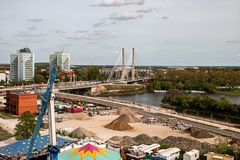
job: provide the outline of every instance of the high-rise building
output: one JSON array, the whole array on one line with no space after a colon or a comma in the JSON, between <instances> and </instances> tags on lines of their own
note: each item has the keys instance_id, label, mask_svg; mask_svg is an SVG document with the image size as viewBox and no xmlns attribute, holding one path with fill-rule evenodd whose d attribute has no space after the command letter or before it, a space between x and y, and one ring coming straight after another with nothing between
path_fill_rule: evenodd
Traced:
<instances>
[{"instance_id":1,"label":"high-rise building","mask_svg":"<svg viewBox=\"0 0 240 160\"><path fill-rule=\"evenodd\" d=\"M10 80L17 82L15 81L27 80L25 81L33 80L34 76L34 67L35 69L34 62L34 55L29 48L22 48L24 49L20 49L16 54L11 54L10 59Z\"/></svg>"},{"instance_id":2,"label":"high-rise building","mask_svg":"<svg viewBox=\"0 0 240 160\"><path fill-rule=\"evenodd\" d=\"M70 72L70 54L63 52L65 51L61 51L59 52L55 52L55 53L50 55L49 59L50 69L54 66L57 66L61 71L66 72Z\"/></svg>"}]
</instances>

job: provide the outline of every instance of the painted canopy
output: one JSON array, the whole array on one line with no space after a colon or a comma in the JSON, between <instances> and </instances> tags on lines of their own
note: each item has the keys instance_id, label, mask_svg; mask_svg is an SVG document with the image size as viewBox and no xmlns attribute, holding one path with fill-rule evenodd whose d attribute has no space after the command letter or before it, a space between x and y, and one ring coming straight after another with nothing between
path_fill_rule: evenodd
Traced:
<instances>
[{"instance_id":1,"label":"painted canopy","mask_svg":"<svg viewBox=\"0 0 240 160\"><path fill-rule=\"evenodd\" d=\"M89 143L80 148L77 148L65 151L60 153L59 155L59 159L64 160L121 160L120 154L118 152L104 148L99 148Z\"/></svg>"},{"instance_id":2,"label":"painted canopy","mask_svg":"<svg viewBox=\"0 0 240 160\"><path fill-rule=\"evenodd\" d=\"M26 139L6 146L0 148L0 154L3 154L9 156L25 155L27 154L30 143L30 139ZM49 143L49 136L45 135L47 136L43 136L37 137L34 146L34 151L38 151L43 149L46 148ZM58 145L68 145L72 142L70 140L64 139L66 138L57 137L57 141Z\"/></svg>"}]
</instances>

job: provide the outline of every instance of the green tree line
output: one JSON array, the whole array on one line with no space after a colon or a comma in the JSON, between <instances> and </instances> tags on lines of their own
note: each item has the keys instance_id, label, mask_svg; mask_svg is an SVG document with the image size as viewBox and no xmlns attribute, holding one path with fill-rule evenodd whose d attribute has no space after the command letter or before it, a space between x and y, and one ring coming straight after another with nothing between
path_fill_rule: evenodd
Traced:
<instances>
[{"instance_id":1,"label":"green tree line","mask_svg":"<svg viewBox=\"0 0 240 160\"><path fill-rule=\"evenodd\" d=\"M240 70L234 69L187 69L183 70L155 70L153 74L156 81L152 82L148 87L150 91L156 89L170 89L191 90L202 90L207 92L210 93L215 91L217 86L227 86L231 88L235 88L236 86L240 86Z\"/></svg>"},{"instance_id":2,"label":"green tree line","mask_svg":"<svg viewBox=\"0 0 240 160\"><path fill-rule=\"evenodd\" d=\"M207 96L189 95L165 95L163 99L162 100L163 103L167 103L173 106L176 106L176 109L184 111L185 110L191 110L195 112L195 113L202 112L219 114L234 117L240 117L240 105L231 103L225 98L224 97L218 100L211 98Z\"/></svg>"},{"instance_id":3,"label":"green tree line","mask_svg":"<svg viewBox=\"0 0 240 160\"><path fill-rule=\"evenodd\" d=\"M105 74L100 73L99 69L101 68L99 67L87 67L85 68L76 69L75 71L77 80L80 81L78 80L87 81L96 80L100 81L105 80L107 79L107 75Z\"/></svg>"},{"instance_id":4,"label":"green tree line","mask_svg":"<svg viewBox=\"0 0 240 160\"><path fill-rule=\"evenodd\" d=\"M197 90L204 91L208 93L214 93L215 89L216 89L214 85L212 83L206 82L188 82L184 83L180 82L160 81L154 81L149 84L147 88L148 88L149 91L158 90L168 90L172 89L185 90Z\"/></svg>"}]
</instances>

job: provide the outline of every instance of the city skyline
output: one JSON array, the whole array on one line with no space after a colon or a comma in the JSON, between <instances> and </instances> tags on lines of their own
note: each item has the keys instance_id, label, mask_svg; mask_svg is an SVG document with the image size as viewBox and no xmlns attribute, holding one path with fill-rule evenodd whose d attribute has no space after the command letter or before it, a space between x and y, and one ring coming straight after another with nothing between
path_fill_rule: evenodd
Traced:
<instances>
[{"instance_id":1,"label":"city skyline","mask_svg":"<svg viewBox=\"0 0 240 160\"><path fill-rule=\"evenodd\" d=\"M80 1L72 0L67 2L62 0L58 1L54 0L50 2L45 0L35 2L28 0L18 1L14 0L6 1L0 0L0 63L10 63L10 54L14 53L19 48L23 48L26 44L35 54L36 62L48 62L50 54L62 49L71 55L71 65L110 65L115 64L120 54L121 48L125 48L126 56L126 62L131 54L131 48L136 48L136 65L148 65L197 66L206 65L210 66L233 65L240 65L240 1L236 0L204 0L200 1L194 0L184 0L180 3L175 0L104 0Z\"/></svg>"}]
</instances>

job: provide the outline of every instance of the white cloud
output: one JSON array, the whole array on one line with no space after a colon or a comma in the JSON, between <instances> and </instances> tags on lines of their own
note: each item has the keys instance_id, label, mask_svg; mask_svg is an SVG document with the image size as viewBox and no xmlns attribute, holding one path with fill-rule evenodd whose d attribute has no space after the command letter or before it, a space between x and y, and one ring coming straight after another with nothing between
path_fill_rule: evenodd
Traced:
<instances>
[{"instance_id":1,"label":"white cloud","mask_svg":"<svg viewBox=\"0 0 240 160\"><path fill-rule=\"evenodd\" d=\"M72 36L67 37L67 39L72 40L91 40L107 38L113 38L114 36L110 34L112 33L101 30L94 30L92 31L86 31L82 32L76 31L74 35Z\"/></svg>"},{"instance_id":2,"label":"white cloud","mask_svg":"<svg viewBox=\"0 0 240 160\"><path fill-rule=\"evenodd\" d=\"M21 31L17 34L14 34L17 36L21 38L26 38L24 37L32 38L41 37L45 36L45 34L37 33L31 33L27 31Z\"/></svg>"},{"instance_id":3,"label":"white cloud","mask_svg":"<svg viewBox=\"0 0 240 160\"><path fill-rule=\"evenodd\" d=\"M35 18L31 19L27 19L28 22L33 22L38 23L44 21L42 19L38 18Z\"/></svg>"},{"instance_id":4,"label":"white cloud","mask_svg":"<svg viewBox=\"0 0 240 160\"><path fill-rule=\"evenodd\" d=\"M32 26L32 27L27 28L32 31L37 29L35 28L37 27Z\"/></svg>"},{"instance_id":5,"label":"white cloud","mask_svg":"<svg viewBox=\"0 0 240 160\"><path fill-rule=\"evenodd\" d=\"M226 42L230 44L240 43L240 39L236 39L238 40L230 40Z\"/></svg>"},{"instance_id":6,"label":"white cloud","mask_svg":"<svg viewBox=\"0 0 240 160\"><path fill-rule=\"evenodd\" d=\"M168 19L168 16L163 16L162 19L166 19L164 20Z\"/></svg>"},{"instance_id":7,"label":"white cloud","mask_svg":"<svg viewBox=\"0 0 240 160\"><path fill-rule=\"evenodd\" d=\"M93 28L106 26L107 25L105 21L103 21L93 24L92 28L93 26Z\"/></svg>"},{"instance_id":8,"label":"white cloud","mask_svg":"<svg viewBox=\"0 0 240 160\"><path fill-rule=\"evenodd\" d=\"M66 31L62 30L56 30L55 32L58 34L63 34L68 33Z\"/></svg>"},{"instance_id":9,"label":"white cloud","mask_svg":"<svg viewBox=\"0 0 240 160\"><path fill-rule=\"evenodd\" d=\"M93 6L97 6L110 7L120 6L129 5L143 5L145 2L145 0L103 0L103 2L99 4L95 5L91 5Z\"/></svg>"},{"instance_id":10,"label":"white cloud","mask_svg":"<svg viewBox=\"0 0 240 160\"><path fill-rule=\"evenodd\" d=\"M135 12L125 12L121 14L116 14L116 13L110 16L109 19L116 20L129 20L141 18L145 15L143 13Z\"/></svg>"},{"instance_id":11,"label":"white cloud","mask_svg":"<svg viewBox=\"0 0 240 160\"><path fill-rule=\"evenodd\" d=\"M155 11L153 10L158 10L156 9L155 9L151 7L149 8L145 8L135 11L138 13L149 13Z\"/></svg>"}]
</instances>

